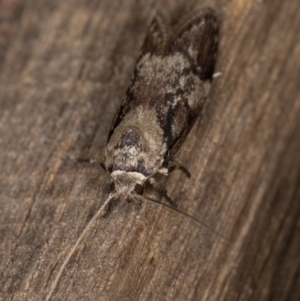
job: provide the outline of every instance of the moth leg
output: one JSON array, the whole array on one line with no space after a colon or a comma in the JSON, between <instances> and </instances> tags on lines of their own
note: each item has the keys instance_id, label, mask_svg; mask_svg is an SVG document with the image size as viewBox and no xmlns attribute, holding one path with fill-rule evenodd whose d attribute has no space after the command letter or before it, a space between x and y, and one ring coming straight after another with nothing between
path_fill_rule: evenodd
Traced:
<instances>
[{"instance_id":1,"label":"moth leg","mask_svg":"<svg viewBox=\"0 0 300 301\"><path fill-rule=\"evenodd\" d=\"M157 172L162 175L164 176L168 176L170 170L168 169L170 168L163 167L161 168L157 171Z\"/></svg>"},{"instance_id":2,"label":"moth leg","mask_svg":"<svg viewBox=\"0 0 300 301\"><path fill-rule=\"evenodd\" d=\"M190 173L184 166L180 164L181 163L175 160L172 160L170 166L168 168L169 173L173 172L175 169L179 169L180 170L189 178L191 178L191 174Z\"/></svg>"},{"instance_id":3,"label":"moth leg","mask_svg":"<svg viewBox=\"0 0 300 301\"><path fill-rule=\"evenodd\" d=\"M165 200L169 202L173 207L178 208L178 205L173 201L171 199L168 195L166 189L159 183L153 178L151 178L148 180L150 184L159 194L165 198Z\"/></svg>"},{"instance_id":4,"label":"moth leg","mask_svg":"<svg viewBox=\"0 0 300 301\"><path fill-rule=\"evenodd\" d=\"M127 201L128 203L132 203L132 202L138 205L141 205L143 198L143 197L135 192L133 193L129 196L128 195Z\"/></svg>"},{"instance_id":5,"label":"moth leg","mask_svg":"<svg viewBox=\"0 0 300 301\"><path fill-rule=\"evenodd\" d=\"M222 76L222 72L214 72L212 76L213 78L217 78L221 76Z\"/></svg>"},{"instance_id":6,"label":"moth leg","mask_svg":"<svg viewBox=\"0 0 300 301\"><path fill-rule=\"evenodd\" d=\"M79 163L97 164L104 170L106 171L105 165L104 164L102 160L100 161L99 159L91 158L77 158L76 162Z\"/></svg>"},{"instance_id":7,"label":"moth leg","mask_svg":"<svg viewBox=\"0 0 300 301\"><path fill-rule=\"evenodd\" d=\"M77 163L85 163L94 164L99 162L95 159L83 158L77 158Z\"/></svg>"}]
</instances>

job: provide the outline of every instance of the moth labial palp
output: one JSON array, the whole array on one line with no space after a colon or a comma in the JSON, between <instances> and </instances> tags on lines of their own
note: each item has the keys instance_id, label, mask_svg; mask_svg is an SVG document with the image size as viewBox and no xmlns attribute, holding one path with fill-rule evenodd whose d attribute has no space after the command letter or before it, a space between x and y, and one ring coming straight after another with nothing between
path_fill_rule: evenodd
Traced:
<instances>
[{"instance_id":1,"label":"moth labial palp","mask_svg":"<svg viewBox=\"0 0 300 301\"><path fill-rule=\"evenodd\" d=\"M165 189L155 180L155 176L159 174L167 175L174 167L173 158L181 146L204 106L212 82L218 44L218 20L213 10L209 8L202 8L196 13L188 15L172 27L164 16L158 15L153 21L148 31L142 48L142 52L137 62L131 84L126 93L118 113L115 118L109 133L107 145L105 152L104 168L110 173L114 186L115 197L123 199L135 199L141 188L146 184L150 185L174 206L175 205L168 196Z\"/></svg>"}]
</instances>

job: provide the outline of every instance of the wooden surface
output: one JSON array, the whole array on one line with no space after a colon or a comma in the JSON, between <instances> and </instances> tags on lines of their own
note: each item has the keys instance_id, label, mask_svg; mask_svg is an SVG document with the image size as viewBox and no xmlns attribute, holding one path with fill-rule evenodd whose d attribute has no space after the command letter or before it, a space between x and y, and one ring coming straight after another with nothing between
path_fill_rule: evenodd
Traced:
<instances>
[{"instance_id":1,"label":"wooden surface","mask_svg":"<svg viewBox=\"0 0 300 301\"><path fill-rule=\"evenodd\" d=\"M167 209L151 203L114 202L110 212L97 220L92 230L84 239L63 272L51 300L196 300L263 300L300 300L300 236L299 232L300 186L300 0L249 1L221 0L215 3L223 21L217 69L223 75L215 80L206 108L177 157L192 174L191 180L179 172L172 173L166 184L170 196L188 212L197 216L211 228L230 238L228 242L187 218ZM104 149L109 127L126 89L148 26L157 8L175 16L180 14L184 0L155 1L121 0L116 1L2 0L0 4L0 281L0 300L45 300L63 262L82 231L104 201L103 189L109 176L95 165L76 164L76 157L98 157Z\"/></svg>"}]
</instances>

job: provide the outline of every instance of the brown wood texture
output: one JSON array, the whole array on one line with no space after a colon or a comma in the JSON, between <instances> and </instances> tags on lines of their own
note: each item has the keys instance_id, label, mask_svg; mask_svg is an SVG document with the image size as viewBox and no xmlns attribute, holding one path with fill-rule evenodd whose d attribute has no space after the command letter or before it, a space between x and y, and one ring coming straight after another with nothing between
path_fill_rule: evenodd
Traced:
<instances>
[{"instance_id":1,"label":"brown wood texture","mask_svg":"<svg viewBox=\"0 0 300 301\"><path fill-rule=\"evenodd\" d=\"M300 300L300 236L299 232L300 186L300 0L253 1L219 0L214 3L222 19L220 47L217 69L223 75L215 80L206 108L177 157L193 176L190 180L177 170L171 174L166 184L170 196L188 212L197 216L209 226L230 239L224 240L184 216L149 202L136 203L114 202L108 214L98 218L66 266L50 300L203 300L296 300ZM97 166L75 163L77 157L97 157L104 149L110 124L126 90L148 26L157 8L175 16L180 15L184 1L144 1L132 0L120 1L1 0L0 5L0 269L0 300L45 300L64 261L80 234L104 201L103 189L109 176Z\"/></svg>"}]
</instances>

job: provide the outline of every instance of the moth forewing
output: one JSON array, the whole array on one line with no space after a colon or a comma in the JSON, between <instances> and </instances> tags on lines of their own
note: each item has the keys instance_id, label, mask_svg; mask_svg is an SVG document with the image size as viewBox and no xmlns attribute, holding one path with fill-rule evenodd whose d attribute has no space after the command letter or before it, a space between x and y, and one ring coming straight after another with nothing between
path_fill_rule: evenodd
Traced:
<instances>
[{"instance_id":1,"label":"moth forewing","mask_svg":"<svg viewBox=\"0 0 300 301\"><path fill-rule=\"evenodd\" d=\"M142 47L141 56L145 53L150 53L158 55L163 55L165 51L166 45L168 41L169 35L170 37L171 28L167 17L161 13L158 13L153 20L149 28Z\"/></svg>"}]
</instances>

